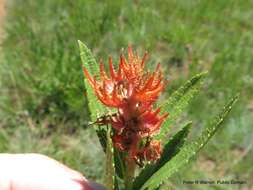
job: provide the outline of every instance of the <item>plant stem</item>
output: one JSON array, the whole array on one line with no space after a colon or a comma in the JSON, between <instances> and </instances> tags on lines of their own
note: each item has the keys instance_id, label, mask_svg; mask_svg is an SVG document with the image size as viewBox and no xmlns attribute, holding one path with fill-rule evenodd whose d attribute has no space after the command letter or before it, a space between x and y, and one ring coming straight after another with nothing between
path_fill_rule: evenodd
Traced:
<instances>
[{"instance_id":1,"label":"plant stem","mask_svg":"<svg viewBox=\"0 0 253 190\"><path fill-rule=\"evenodd\" d=\"M134 177L136 164L135 163L133 159L128 159L130 160L127 160L126 164L127 164L125 179L125 184L126 190L132 190L133 181Z\"/></svg>"}]
</instances>

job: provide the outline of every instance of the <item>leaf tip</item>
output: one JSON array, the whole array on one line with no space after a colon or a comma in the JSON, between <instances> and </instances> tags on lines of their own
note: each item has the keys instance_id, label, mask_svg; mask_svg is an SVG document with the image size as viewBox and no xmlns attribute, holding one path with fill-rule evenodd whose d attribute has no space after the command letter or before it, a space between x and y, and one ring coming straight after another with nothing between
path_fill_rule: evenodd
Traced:
<instances>
[{"instance_id":1,"label":"leaf tip","mask_svg":"<svg viewBox=\"0 0 253 190\"><path fill-rule=\"evenodd\" d=\"M77 40L80 51L84 46L85 48L85 45L82 41L78 40Z\"/></svg>"}]
</instances>

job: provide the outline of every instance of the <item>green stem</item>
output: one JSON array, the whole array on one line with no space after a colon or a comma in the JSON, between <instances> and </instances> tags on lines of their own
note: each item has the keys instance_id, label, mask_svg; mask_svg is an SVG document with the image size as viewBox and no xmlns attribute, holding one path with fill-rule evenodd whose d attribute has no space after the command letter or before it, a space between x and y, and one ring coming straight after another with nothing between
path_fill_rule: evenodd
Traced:
<instances>
[{"instance_id":1,"label":"green stem","mask_svg":"<svg viewBox=\"0 0 253 190\"><path fill-rule=\"evenodd\" d=\"M126 164L127 164L125 179L125 184L126 190L132 190L133 181L134 177L136 164L135 164L134 160L130 159L132 160L127 160Z\"/></svg>"}]
</instances>

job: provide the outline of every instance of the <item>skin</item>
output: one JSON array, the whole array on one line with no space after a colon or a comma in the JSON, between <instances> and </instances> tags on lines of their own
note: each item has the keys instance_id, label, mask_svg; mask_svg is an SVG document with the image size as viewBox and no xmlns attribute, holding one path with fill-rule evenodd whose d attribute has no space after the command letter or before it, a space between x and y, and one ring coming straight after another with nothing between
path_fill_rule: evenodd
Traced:
<instances>
[{"instance_id":1,"label":"skin","mask_svg":"<svg viewBox=\"0 0 253 190\"><path fill-rule=\"evenodd\" d=\"M78 172L73 170L62 164L46 156L39 154L0 154L0 189L3 190L106 190L99 185L89 181Z\"/></svg>"}]
</instances>

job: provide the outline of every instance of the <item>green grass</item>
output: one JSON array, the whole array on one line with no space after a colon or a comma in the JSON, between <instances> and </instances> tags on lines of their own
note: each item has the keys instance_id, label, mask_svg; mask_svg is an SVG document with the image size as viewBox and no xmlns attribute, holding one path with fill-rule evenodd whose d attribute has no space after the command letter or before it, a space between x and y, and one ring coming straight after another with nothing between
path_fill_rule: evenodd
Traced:
<instances>
[{"instance_id":1,"label":"green grass","mask_svg":"<svg viewBox=\"0 0 253 190\"><path fill-rule=\"evenodd\" d=\"M25 0L8 1L6 22L5 26L6 36L1 45L0 82L0 152L40 152L51 156L79 170L93 179L102 181L102 162L104 158L92 129L86 129L89 121L84 93L83 79L79 54L77 40L83 41L91 48L98 59L102 58L106 63L107 57L111 53L116 63L121 48L131 44L142 52L146 49L150 52L149 62L153 68L157 62L161 62L167 79L171 80L162 99L167 96L188 78L198 72L209 69L209 75L201 93L192 103L187 112L182 117L182 122L186 117L193 120L194 131L191 135L196 136L205 122L236 92L241 92L240 99L225 125L214 138L200 154L195 161L166 184L175 189L203 189L203 186L191 186L182 184L182 179L211 179L236 178L248 180L250 184L253 174L251 165L253 161L252 144L253 130L252 126L253 74L252 54L253 48L253 34L252 11L253 1L222 0L204 1L187 1L181 0L159 1L107 1L77 0L73 1L63 0ZM228 186L216 186L209 189L228 189ZM229 189L238 189L238 186L230 186ZM210 170L210 163L215 166Z\"/></svg>"}]
</instances>

